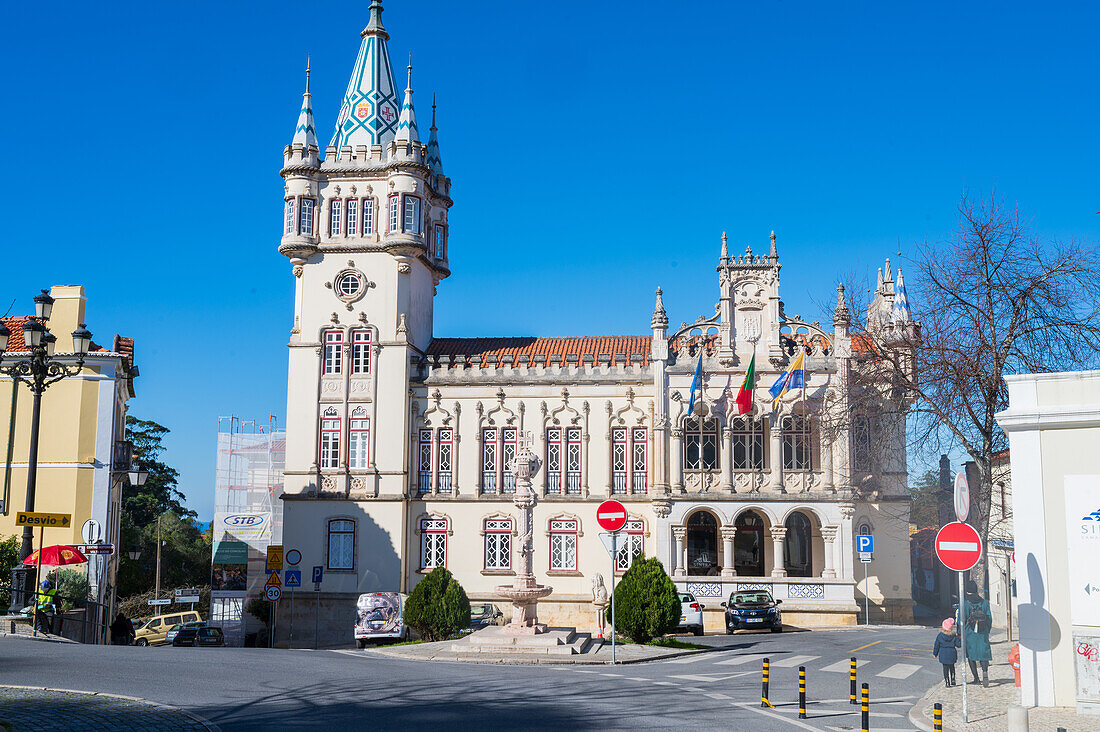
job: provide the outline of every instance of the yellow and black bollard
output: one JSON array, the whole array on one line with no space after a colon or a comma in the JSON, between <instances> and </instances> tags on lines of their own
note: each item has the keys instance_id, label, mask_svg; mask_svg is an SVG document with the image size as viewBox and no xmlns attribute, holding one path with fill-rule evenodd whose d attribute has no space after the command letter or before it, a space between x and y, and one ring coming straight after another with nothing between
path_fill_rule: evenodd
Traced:
<instances>
[{"instance_id":1,"label":"yellow and black bollard","mask_svg":"<svg viewBox=\"0 0 1100 732\"><path fill-rule=\"evenodd\" d=\"M799 666L799 709L798 718L803 719L807 718L806 709L806 672L804 666Z\"/></svg>"},{"instance_id":2,"label":"yellow and black bollard","mask_svg":"<svg viewBox=\"0 0 1100 732\"><path fill-rule=\"evenodd\" d=\"M857 660L855 657L851 657L850 662L850 704L855 705L858 703L857 698Z\"/></svg>"},{"instance_id":3,"label":"yellow and black bollard","mask_svg":"<svg viewBox=\"0 0 1100 732\"><path fill-rule=\"evenodd\" d=\"M934 703L934 711L933 726L934 732L942 732L943 728L942 717L942 705L939 703Z\"/></svg>"},{"instance_id":4,"label":"yellow and black bollard","mask_svg":"<svg viewBox=\"0 0 1100 732\"><path fill-rule=\"evenodd\" d=\"M769 701L769 673L770 661L768 658L764 658L762 664L762 686L761 707L765 707L774 708Z\"/></svg>"},{"instance_id":5,"label":"yellow and black bollard","mask_svg":"<svg viewBox=\"0 0 1100 732\"><path fill-rule=\"evenodd\" d=\"M870 732L869 719L869 685L866 683L862 683L861 692L862 697L861 702L861 732Z\"/></svg>"}]
</instances>

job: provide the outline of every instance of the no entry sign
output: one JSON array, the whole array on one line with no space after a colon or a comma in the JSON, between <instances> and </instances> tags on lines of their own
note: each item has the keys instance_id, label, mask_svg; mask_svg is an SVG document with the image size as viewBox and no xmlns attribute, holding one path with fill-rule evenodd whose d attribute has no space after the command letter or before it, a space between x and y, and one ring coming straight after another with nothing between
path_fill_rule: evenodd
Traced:
<instances>
[{"instance_id":1,"label":"no entry sign","mask_svg":"<svg viewBox=\"0 0 1100 732\"><path fill-rule=\"evenodd\" d=\"M941 528L936 537L935 546L937 555L941 562L949 569L960 572L969 570L976 565L982 555L981 540L976 530L966 523L958 522L952 522Z\"/></svg>"},{"instance_id":2,"label":"no entry sign","mask_svg":"<svg viewBox=\"0 0 1100 732\"><path fill-rule=\"evenodd\" d=\"M606 500L599 505L597 509L597 521L600 527L607 531L616 532L620 530L625 526L627 519L627 513L624 505L616 500Z\"/></svg>"}]
</instances>

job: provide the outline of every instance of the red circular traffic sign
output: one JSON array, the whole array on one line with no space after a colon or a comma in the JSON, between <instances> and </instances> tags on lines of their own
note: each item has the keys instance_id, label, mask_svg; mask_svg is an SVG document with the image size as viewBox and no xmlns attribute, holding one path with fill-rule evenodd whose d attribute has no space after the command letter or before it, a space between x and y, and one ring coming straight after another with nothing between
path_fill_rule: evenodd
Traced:
<instances>
[{"instance_id":1,"label":"red circular traffic sign","mask_svg":"<svg viewBox=\"0 0 1100 732\"><path fill-rule=\"evenodd\" d=\"M958 522L951 522L941 528L936 537L935 542L936 553L940 561L948 568L955 571L967 571L976 565L982 554L981 540L976 530L966 523Z\"/></svg>"},{"instance_id":2,"label":"red circular traffic sign","mask_svg":"<svg viewBox=\"0 0 1100 732\"><path fill-rule=\"evenodd\" d=\"M598 523L605 531L616 532L620 530L625 526L627 519L627 512L624 505L616 500L606 500L598 506L596 514Z\"/></svg>"}]
</instances>

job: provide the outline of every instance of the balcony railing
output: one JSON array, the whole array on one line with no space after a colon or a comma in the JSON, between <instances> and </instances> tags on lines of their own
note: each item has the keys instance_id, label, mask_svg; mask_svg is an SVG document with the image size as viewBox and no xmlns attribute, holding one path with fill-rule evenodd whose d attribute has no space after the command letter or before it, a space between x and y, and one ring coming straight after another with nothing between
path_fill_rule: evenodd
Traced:
<instances>
[{"instance_id":1,"label":"balcony railing","mask_svg":"<svg viewBox=\"0 0 1100 732\"><path fill-rule=\"evenodd\" d=\"M503 476L503 493L508 494L515 494L515 475L510 473L505 473Z\"/></svg>"},{"instance_id":2,"label":"balcony railing","mask_svg":"<svg viewBox=\"0 0 1100 732\"><path fill-rule=\"evenodd\" d=\"M568 472L566 478L566 493L572 495L577 495L581 494L581 486L582 484L580 472Z\"/></svg>"},{"instance_id":3,"label":"balcony railing","mask_svg":"<svg viewBox=\"0 0 1100 732\"><path fill-rule=\"evenodd\" d=\"M482 492L488 494L495 494L497 491L496 471L484 471L482 475Z\"/></svg>"},{"instance_id":4,"label":"balcony railing","mask_svg":"<svg viewBox=\"0 0 1100 732\"><path fill-rule=\"evenodd\" d=\"M547 492L553 494L561 494L561 476L560 472L549 472L547 475Z\"/></svg>"},{"instance_id":5,"label":"balcony railing","mask_svg":"<svg viewBox=\"0 0 1100 732\"><path fill-rule=\"evenodd\" d=\"M613 472L612 491L613 494L625 494L627 491L627 476L625 472Z\"/></svg>"},{"instance_id":6,"label":"balcony railing","mask_svg":"<svg viewBox=\"0 0 1100 732\"><path fill-rule=\"evenodd\" d=\"M431 493L431 472L421 472L418 477L418 490L421 495Z\"/></svg>"},{"instance_id":7,"label":"balcony railing","mask_svg":"<svg viewBox=\"0 0 1100 732\"><path fill-rule=\"evenodd\" d=\"M647 471L634 471L632 478L633 478L632 491L635 494L646 494L648 490L647 477Z\"/></svg>"},{"instance_id":8,"label":"balcony railing","mask_svg":"<svg viewBox=\"0 0 1100 732\"><path fill-rule=\"evenodd\" d=\"M451 494L451 483L452 477L450 473L438 473L438 492L441 494Z\"/></svg>"}]
</instances>

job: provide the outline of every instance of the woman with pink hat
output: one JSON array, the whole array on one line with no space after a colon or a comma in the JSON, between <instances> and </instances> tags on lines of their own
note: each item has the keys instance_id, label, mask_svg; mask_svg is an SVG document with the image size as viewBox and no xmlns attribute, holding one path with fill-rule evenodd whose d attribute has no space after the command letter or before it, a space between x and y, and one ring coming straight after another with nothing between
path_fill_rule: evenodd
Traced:
<instances>
[{"instance_id":1,"label":"woman with pink hat","mask_svg":"<svg viewBox=\"0 0 1100 732\"><path fill-rule=\"evenodd\" d=\"M933 656L939 660L943 667L943 674L946 688L956 685L955 665L958 657L957 650L961 645L955 626L955 619L947 618L942 622L941 631L936 638L933 650Z\"/></svg>"}]
</instances>

